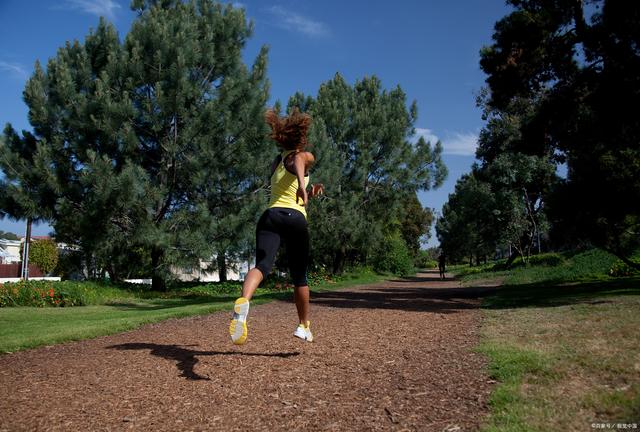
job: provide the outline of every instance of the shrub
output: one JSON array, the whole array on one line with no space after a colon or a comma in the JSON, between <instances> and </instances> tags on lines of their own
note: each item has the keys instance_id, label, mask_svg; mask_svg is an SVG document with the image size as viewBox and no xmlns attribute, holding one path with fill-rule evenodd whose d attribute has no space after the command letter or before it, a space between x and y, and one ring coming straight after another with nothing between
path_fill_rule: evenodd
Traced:
<instances>
[{"instance_id":1,"label":"shrub","mask_svg":"<svg viewBox=\"0 0 640 432\"><path fill-rule=\"evenodd\" d=\"M419 250L414 259L414 266L420 268L436 268L438 265L437 259L435 258L432 250Z\"/></svg>"},{"instance_id":2,"label":"shrub","mask_svg":"<svg viewBox=\"0 0 640 432\"><path fill-rule=\"evenodd\" d=\"M83 305L84 303L81 297L64 289L63 285L53 283L46 281L20 281L15 283L8 283L0 284L0 307L17 306L48 307L47 306L59 307Z\"/></svg>"},{"instance_id":3,"label":"shrub","mask_svg":"<svg viewBox=\"0 0 640 432\"><path fill-rule=\"evenodd\" d=\"M640 273L639 271L621 261L618 261L611 266L609 273L610 276L617 277L623 277L636 275Z\"/></svg>"},{"instance_id":4,"label":"shrub","mask_svg":"<svg viewBox=\"0 0 640 432\"><path fill-rule=\"evenodd\" d=\"M308 273L308 281L310 286L315 286L324 283L335 283L335 278L331 276L325 267L318 267L318 268Z\"/></svg>"},{"instance_id":5,"label":"shrub","mask_svg":"<svg viewBox=\"0 0 640 432\"><path fill-rule=\"evenodd\" d=\"M558 253L543 253L545 254L534 255L530 256L526 265L537 267L535 266L553 267L561 265L567 262L565 257ZM495 264L493 266L491 270L496 271L508 270L512 268L523 267L525 264L521 257L517 257L510 266L506 266L506 260L501 260Z\"/></svg>"},{"instance_id":6,"label":"shrub","mask_svg":"<svg viewBox=\"0 0 640 432\"><path fill-rule=\"evenodd\" d=\"M385 239L375 253L372 260L376 271L381 272L387 271L399 276L408 276L414 273L413 261L407 246L403 239L398 234L385 238Z\"/></svg>"},{"instance_id":7,"label":"shrub","mask_svg":"<svg viewBox=\"0 0 640 432\"><path fill-rule=\"evenodd\" d=\"M49 239L45 240L38 240L32 241L29 247L29 261L34 264L37 265L44 274L49 274L56 266L58 262L58 257L57 244L52 240Z\"/></svg>"},{"instance_id":8,"label":"shrub","mask_svg":"<svg viewBox=\"0 0 640 432\"><path fill-rule=\"evenodd\" d=\"M561 255L557 253L544 253L546 254L534 255L529 258L529 265L536 266L550 266L548 267L557 266L563 264L566 262L565 258Z\"/></svg>"}]
</instances>

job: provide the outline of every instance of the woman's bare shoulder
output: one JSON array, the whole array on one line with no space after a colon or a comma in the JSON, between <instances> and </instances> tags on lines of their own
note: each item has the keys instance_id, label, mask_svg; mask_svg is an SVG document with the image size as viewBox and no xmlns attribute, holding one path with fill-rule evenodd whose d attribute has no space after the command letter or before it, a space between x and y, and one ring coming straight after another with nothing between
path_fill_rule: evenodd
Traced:
<instances>
[{"instance_id":1,"label":"woman's bare shoulder","mask_svg":"<svg viewBox=\"0 0 640 432\"><path fill-rule=\"evenodd\" d=\"M311 152L305 151L303 151L299 153L299 154L307 164L311 164L315 162L315 158L313 154Z\"/></svg>"}]
</instances>

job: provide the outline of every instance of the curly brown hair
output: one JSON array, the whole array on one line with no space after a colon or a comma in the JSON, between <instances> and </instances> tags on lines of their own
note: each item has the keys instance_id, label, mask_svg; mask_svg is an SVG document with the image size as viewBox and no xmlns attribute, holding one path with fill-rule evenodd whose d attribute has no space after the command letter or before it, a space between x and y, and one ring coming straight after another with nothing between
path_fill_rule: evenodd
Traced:
<instances>
[{"instance_id":1,"label":"curly brown hair","mask_svg":"<svg viewBox=\"0 0 640 432\"><path fill-rule=\"evenodd\" d=\"M276 141L283 150L303 150L308 144L307 137L307 133L311 123L311 116L303 112L302 114L296 106L289 115L285 117L281 117L272 109L267 110L265 114L265 118L272 131L270 137Z\"/></svg>"}]
</instances>

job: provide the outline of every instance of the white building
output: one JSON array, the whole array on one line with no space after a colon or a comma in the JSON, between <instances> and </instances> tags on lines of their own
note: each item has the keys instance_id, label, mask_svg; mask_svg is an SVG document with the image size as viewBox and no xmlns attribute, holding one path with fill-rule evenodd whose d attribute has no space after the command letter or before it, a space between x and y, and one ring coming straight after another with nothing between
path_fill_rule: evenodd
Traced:
<instances>
[{"instance_id":1,"label":"white building","mask_svg":"<svg viewBox=\"0 0 640 432\"><path fill-rule=\"evenodd\" d=\"M22 243L21 240L16 240L0 239L0 263L8 264L20 262L20 251Z\"/></svg>"},{"instance_id":2,"label":"white building","mask_svg":"<svg viewBox=\"0 0 640 432\"><path fill-rule=\"evenodd\" d=\"M178 280L185 281L216 282L220 280L218 271L206 271L211 266L212 262L200 261L199 266L194 268L180 268L172 267L172 273L176 276ZM226 275L228 280L243 280L251 265L249 261L229 260L227 263ZM215 255L213 258L213 262L215 262Z\"/></svg>"}]
</instances>

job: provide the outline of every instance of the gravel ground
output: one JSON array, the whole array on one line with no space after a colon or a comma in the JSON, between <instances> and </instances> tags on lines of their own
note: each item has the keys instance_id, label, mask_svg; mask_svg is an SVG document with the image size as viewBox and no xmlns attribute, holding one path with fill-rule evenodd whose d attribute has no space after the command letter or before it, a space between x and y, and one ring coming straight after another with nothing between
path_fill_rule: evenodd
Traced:
<instances>
[{"instance_id":1,"label":"gravel ground","mask_svg":"<svg viewBox=\"0 0 640 432\"><path fill-rule=\"evenodd\" d=\"M160 322L122 334L24 351L0 356L0 431L60 430L65 431L105 431L136 430L163 431L247 430L252 431L354 431L385 430L456 431L477 430L487 412L487 399L492 387L483 357L472 350L477 344L480 321L479 298L492 287L462 288L456 280L439 281L437 272L427 272L413 278L349 288L345 290L312 294L311 316L315 341L309 344L292 337L297 321L293 302L274 302L252 308L249 315L249 337L246 344L238 348L230 342L227 330L231 312Z\"/></svg>"}]
</instances>

